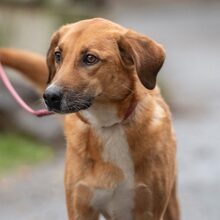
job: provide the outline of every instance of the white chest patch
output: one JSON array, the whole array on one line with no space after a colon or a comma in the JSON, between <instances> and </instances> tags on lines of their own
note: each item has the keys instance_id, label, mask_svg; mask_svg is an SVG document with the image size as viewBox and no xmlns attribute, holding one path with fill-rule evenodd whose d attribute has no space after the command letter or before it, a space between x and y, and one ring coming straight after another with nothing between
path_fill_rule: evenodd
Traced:
<instances>
[{"instance_id":1,"label":"white chest patch","mask_svg":"<svg viewBox=\"0 0 220 220\"><path fill-rule=\"evenodd\" d=\"M95 103L97 104L92 105L89 109L80 111L80 114L84 117L90 122L92 126L99 129L103 127L109 127L118 123L122 120L118 118L117 113L115 106L111 105L107 105L99 104Z\"/></svg>"},{"instance_id":2,"label":"white chest patch","mask_svg":"<svg viewBox=\"0 0 220 220\"><path fill-rule=\"evenodd\" d=\"M97 129L97 134L103 143L103 152L102 156L104 161L108 161L118 167L122 170L124 175L124 179L122 183L113 189L105 190L101 189L97 189L94 191L94 195L91 202L92 206L100 210L107 212L113 219L122 220L132 220L132 210L134 206L134 167L132 159L130 154L129 147L123 129L120 125L116 125L108 128Z\"/></svg>"}]
</instances>

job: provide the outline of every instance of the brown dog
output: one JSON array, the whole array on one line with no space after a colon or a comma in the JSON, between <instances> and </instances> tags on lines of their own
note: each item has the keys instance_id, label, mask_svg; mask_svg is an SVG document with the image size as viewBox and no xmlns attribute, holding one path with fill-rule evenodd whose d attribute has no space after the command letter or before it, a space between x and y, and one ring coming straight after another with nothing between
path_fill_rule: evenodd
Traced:
<instances>
[{"instance_id":1,"label":"brown dog","mask_svg":"<svg viewBox=\"0 0 220 220\"><path fill-rule=\"evenodd\" d=\"M69 220L97 220L100 214L111 220L179 220L179 213L176 195L176 144L169 110L162 98L156 84L156 77L165 59L165 53L163 47L147 37L103 19L97 18L66 25L62 27L53 35L47 58L47 62L49 70L49 77L45 61L42 57L26 52L16 50L0 49L0 58L4 64L19 70L43 90L46 86L47 77L49 85L44 93L45 102L49 110L65 115L65 133L67 145L65 176L66 199L68 210Z\"/></svg>"}]
</instances>

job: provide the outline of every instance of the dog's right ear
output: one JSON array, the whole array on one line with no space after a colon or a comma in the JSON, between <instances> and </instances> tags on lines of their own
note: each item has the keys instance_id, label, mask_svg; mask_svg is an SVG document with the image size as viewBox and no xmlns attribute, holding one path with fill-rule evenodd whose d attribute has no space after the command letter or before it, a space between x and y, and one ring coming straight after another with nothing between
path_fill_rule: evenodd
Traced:
<instances>
[{"instance_id":1,"label":"dog's right ear","mask_svg":"<svg viewBox=\"0 0 220 220\"><path fill-rule=\"evenodd\" d=\"M54 50L58 44L60 36L59 32L56 32L52 35L51 40L50 46L47 53L47 64L49 72L48 79L47 83L49 84L52 80L56 72L55 62L54 57Z\"/></svg>"}]
</instances>

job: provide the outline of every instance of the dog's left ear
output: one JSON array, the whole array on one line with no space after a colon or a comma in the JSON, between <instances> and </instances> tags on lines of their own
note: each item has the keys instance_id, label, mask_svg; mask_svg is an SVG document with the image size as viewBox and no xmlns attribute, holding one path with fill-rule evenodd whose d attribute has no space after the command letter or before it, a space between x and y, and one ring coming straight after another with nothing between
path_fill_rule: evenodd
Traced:
<instances>
[{"instance_id":1,"label":"dog's left ear","mask_svg":"<svg viewBox=\"0 0 220 220\"><path fill-rule=\"evenodd\" d=\"M122 35L118 41L118 45L122 61L126 67L130 67L133 65L135 68L138 76L142 84L148 89L153 89L156 85L156 78L158 73L164 62L165 58L165 52L162 46L157 43L151 39L145 36L129 30L126 34Z\"/></svg>"}]
</instances>

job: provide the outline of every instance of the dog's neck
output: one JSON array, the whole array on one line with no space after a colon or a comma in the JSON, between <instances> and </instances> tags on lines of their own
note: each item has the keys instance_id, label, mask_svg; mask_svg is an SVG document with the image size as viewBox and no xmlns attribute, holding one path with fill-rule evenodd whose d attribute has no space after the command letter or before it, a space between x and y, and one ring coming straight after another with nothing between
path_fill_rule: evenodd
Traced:
<instances>
[{"instance_id":1,"label":"dog's neck","mask_svg":"<svg viewBox=\"0 0 220 220\"><path fill-rule=\"evenodd\" d=\"M89 109L85 110L79 112L80 117L85 121L90 124L94 127L99 128L106 128L121 124L129 120L129 119L132 115L133 114L136 107L137 103L135 96L131 94L124 100L120 102L107 103L103 103L95 102Z\"/></svg>"}]
</instances>

